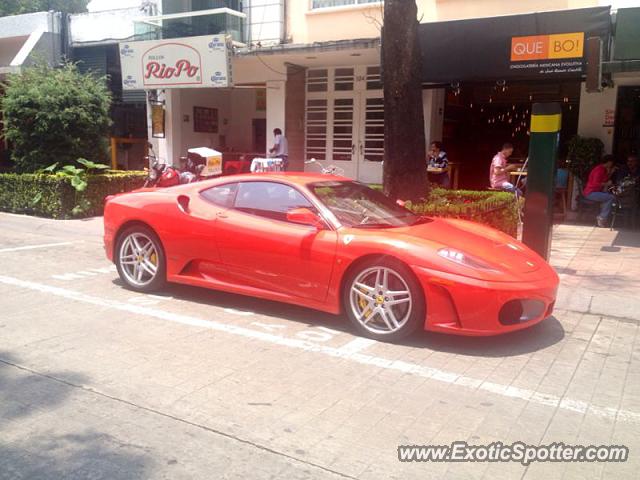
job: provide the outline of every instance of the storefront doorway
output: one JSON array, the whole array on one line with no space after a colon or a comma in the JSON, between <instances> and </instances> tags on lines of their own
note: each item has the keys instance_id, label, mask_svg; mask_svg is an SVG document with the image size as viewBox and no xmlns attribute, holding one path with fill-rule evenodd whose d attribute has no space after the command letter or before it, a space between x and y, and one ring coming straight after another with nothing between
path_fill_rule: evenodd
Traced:
<instances>
[{"instance_id":1,"label":"storefront doorway","mask_svg":"<svg viewBox=\"0 0 640 480\"><path fill-rule=\"evenodd\" d=\"M640 151L640 86L621 86L618 91L617 108L616 107L617 114L614 138L614 154L619 162L624 162L627 157L631 154L638 154Z\"/></svg>"},{"instance_id":2,"label":"storefront doorway","mask_svg":"<svg viewBox=\"0 0 640 480\"><path fill-rule=\"evenodd\" d=\"M307 71L306 93L306 140L305 157L307 161L313 158L322 162L326 165L333 164L344 170L346 176L368 183L379 183L382 179L382 163L384 155L384 108L379 66L356 66L349 67L311 69ZM316 165L308 168L317 170Z\"/></svg>"},{"instance_id":3,"label":"storefront doorway","mask_svg":"<svg viewBox=\"0 0 640 480\"><path fill-rule=\"evenodd\" d=\"M489 167L492 158L505 142L511 143L515 146L513 160L524 162L528 154L531 107L534 102L557 102L563 105L563 114L560 157L566 154L566 143L577 133L580 95L580 82L576 81L546 82L476 83L465 84L455 88L447 89L444 113L443 138L430 140L442 140L450 161L459 165L460 188L483 189L487 187Z\"/></svg>"}]
</instances>

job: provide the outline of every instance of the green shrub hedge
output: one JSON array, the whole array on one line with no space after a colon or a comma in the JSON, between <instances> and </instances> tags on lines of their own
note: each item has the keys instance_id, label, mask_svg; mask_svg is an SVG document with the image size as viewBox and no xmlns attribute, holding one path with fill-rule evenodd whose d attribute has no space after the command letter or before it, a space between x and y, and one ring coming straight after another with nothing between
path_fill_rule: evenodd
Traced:
<instances>
[{"instance_id":1,"label":"green shrub hedge","mask_svg":"<svg viewBox=\"0 0 640 480\"><path fill-rule=\"evenodd\" d=\"M485 191L450 190L435 188L424 202L416 203L407 202L406 207L418 214L433 216L449 217L470 220L488 225L515 237L517 233L518 219L518 208L513 194L507 192Z\"/></svg>"},{"instance_id":2,"label":"green shrub hedge","mask_svg":"<svg viewBox=\"0 0 640 480\"><path fill-rule=\"evenodd\" d=\"M133 190L142 186L146 177L146 173L141 171L110 171L104 174L89 174L87 178L88 184L86 190L82 192L76 192L70 182L70 178L57 174L18 174L12 173L0 174L0 211L30 214L53 218L74 218L102 215L105 197L112 194Z\"/></svg>"}]
</instances>

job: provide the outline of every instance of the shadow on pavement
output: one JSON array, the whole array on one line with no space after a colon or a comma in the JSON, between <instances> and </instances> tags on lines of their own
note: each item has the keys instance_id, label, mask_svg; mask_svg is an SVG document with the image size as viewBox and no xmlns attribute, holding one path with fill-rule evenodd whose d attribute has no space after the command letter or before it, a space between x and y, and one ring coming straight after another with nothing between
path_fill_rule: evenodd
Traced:
<instances>
[{"instance_id":1,"label":"shadow on pavement","mask_svg":"<svg viewBox=\"0 0 640 480\"><path fill-rule=\"evenodd\" d=\"M565 332L559 321L553 316L530 328L516 332L492 337L468 337L427 332L418 332L408 339L395 343L415 348L428 348L433 350L473 356L494 357L521 355L546 348L559 342L564 338ZM349 322L345 317L333 315L293 305L196 287L173 284L169 284L164 291L158 294L205 305L251 312L296 322L310 326L321 326L348 333L354 333ZM115 279L114 283L124 288L124 284L119 279Z\"/></svg>"},{"instance_id":2,"label":"shadow on pavement","mask_svg":"<svg viewBox=\"0 0 640 480\"><path fill-rule=\"evenodd\" d=\"M428 348L437 351L469 356L488 357L502 357L515 356L530 353L547 348L561 341L565 335L565 330L555 316L551 316L540 323L529 328L515 332L491 337L471 337L451 335L431 332L423 332L403 344L408 346Z\"/></svg>"},{"instance_id":3,"label":"shadow on pavement","mask_svg":"<svg viewBox=\"0 0 640 480\"><path fill-rule=\"evenodd\" d=\"M19 360L9 352L0 351L0 435L0 479L89 479L128 480L134 478L143 478L148 473L152 459L146 452L119 441L111 436L84 425L74 408L64 407L76 390L73 386L18 368ZM74 384L87 383L85 375L64 371L60 372L46 372L50 376ZM81 414L93 419L97 417L83 409ZM99 403L90 401L91 408L99 408ZM73 425L82 425L76 432Z\"/></svg>"},{"instance_id":4,"label":"shadow on pavement","mask_svg":"<svg viewBox=\"0 0 640 480\"><path fill-rule=\"evenodd\" d=\"M619 230L616 236L612 243L612 246L631 247L640 248L640 231L626 230Z\"/></svg>"},{"instance_id":5,"label":"shadow on pavement","mask_svg":"<svg viewBox=\"0 0 640 480\"><path fill-rule=\"evenodd\" d=\"M205 305L256 313L262 315L276 317L297 322L309 326L322 326L340 331L347 332L351 331L347 319L334 315L294 305L214 290L177 284L169 284L160 292L154 292L154 295L173 297L182 300ZM125 284L117 277L112 282L122 288L126 288Z\"/></svg>"}]
</instances>

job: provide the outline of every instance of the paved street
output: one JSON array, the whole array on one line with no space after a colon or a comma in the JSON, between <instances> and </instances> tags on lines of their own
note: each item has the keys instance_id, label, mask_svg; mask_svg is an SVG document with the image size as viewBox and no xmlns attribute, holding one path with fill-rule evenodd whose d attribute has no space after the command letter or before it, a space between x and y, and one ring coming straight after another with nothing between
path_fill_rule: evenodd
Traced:
<instances>
[{"instance_id":1,"label":"paved street","mask_svg":"<svg viewBox=\"0 0 640 480\"><path fill-rule=\"evenodd\" d=\"M341 318L290 306L194 288L172 286L156 295L142 295L125 289L102 251L102 220L58 221L0 214L0 479L132 479L136 478L315 479L545 478L636 478L640 462L640 341L639 337L640 236L566 225L557 228L552 261L563 279L556 315L530 330L495 338L464 338L424 333L398 346L356 338ZM627 463L535 463L527 467L514 463L400 463L396 447L402 444L448 444L458 439L474 444L502 443L626 444L632 452Z\"/></svg>"}]
</instances>

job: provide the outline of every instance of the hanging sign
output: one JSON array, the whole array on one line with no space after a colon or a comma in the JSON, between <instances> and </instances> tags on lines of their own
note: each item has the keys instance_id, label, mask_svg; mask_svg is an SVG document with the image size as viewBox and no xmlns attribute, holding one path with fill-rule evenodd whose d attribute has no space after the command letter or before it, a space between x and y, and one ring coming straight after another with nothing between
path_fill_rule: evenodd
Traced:
<instances>
[{"instance_id":1,"label":"hanging sign","mask_svg":"<svg viewBox=\"0 0 640 480\"><path fill-rule=\"evenodd\" d=\"M223 35L213 36L203 36L174 39L120 43L119 48L122 76L123 90L183 88L200 88L227 87L232 86L230 58L230 44L228 39Z\"/></svg>"},{"instance_id":2,"label":"hanging sign","mask_svg":"<svg viewBox=\"0 0 640 480\"><path fill-rule=\"evenodd\" d=\"M525 80L550 79L563 77L578 79L586 73L585 42L589 37L600 37L607 46L611 31L610 6L601 7L451 21L426 23L418 25L418 36L421 47L423 83L444 84L469 81L489 81L519 79Z\"/></svg>"}]
</instances>

